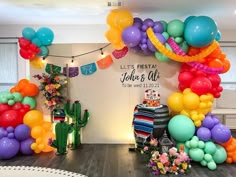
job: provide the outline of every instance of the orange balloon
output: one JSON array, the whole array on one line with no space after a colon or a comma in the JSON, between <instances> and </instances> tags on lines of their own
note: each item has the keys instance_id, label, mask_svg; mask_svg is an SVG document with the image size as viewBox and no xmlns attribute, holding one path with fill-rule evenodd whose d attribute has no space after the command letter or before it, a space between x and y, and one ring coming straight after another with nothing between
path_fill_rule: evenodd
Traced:
<instances>
[{"instance_id":1,"label":"orange balloon","mask_svg":"<svg viewBox=\"0 0 236 177\"><path fill-rule=\"evenodd\" d=\"M233 139L232 135L229 140L227 142L219 144L222 145L224 147L225 147L231 144L233 140Z\"/></svg>"},{"instance_id":2,"label":"orange balloon","mask_svg":"<svg viewBox=\"0 0 236 177\"><path fill-rule=\"evenodd\" d=\"M43 124L42 122L41 126L45 131L51 131L52 127L52 123L47 121L43 121Z\"/></svg>"},{"instance_id":3,"label":"orange balloon","mask_svg":"<svg viewBox=\"0 0 236 177\"><path fill-rule=\"evenodd\" d=\"M11 94L12 93L16 92L15 87L12 87L10 90Z\"/></svg>"},{"instance_id":4,"label":"orange balloon","mask_svg":"<svg viewBox=\"0 0 236 177\"><path fill-rule=\"evenodd\" d=\"M227 157L226 162L227 163L231 164L233 161L231 157Z\"/></svg>"},{"instance_id":5,"label":"orange balloon","mask_svg":"<svg viewBox=\"0 0 236 177\"><path fill-rule=\"evenodd\" d=\"M222 73L225 73L230 69L231 65L229 60L227 59L225 59L223 65L223 69Z\"/></svg>"},{"instance_id":6,"label":"orange balloon","mask_svg":"<svg viewBox=\"0 0 236 177\"><path fill-rule=\"evenodd\" d=\"M25 124L32 128L35 126L40 125L42 123L43 119L43 115L40 111L36 110L32 110L28 112L24 115L23 122Z\"/></svg>"},{"instance_id":7,"label":"orange balloon","mask_svg":"<svg viewBox=\"0 0 236 177\"><path fill-rule=\"evenodd\" d=\"M46 152L50 152L54 150L56 148L51 147L48 143L49 139L50 139L54 140L55 138L55 134L51 133L53 132L47 131L49 132L45 132L43 136L43 141L45 146L43 150L41 151Z\"/></svg>"},{"instance_id":8,"label":"orange balloon","mask_svg":"<svg viewBox=\"0 0 236 177\"><path fill-rule=\"evenodd\" d=\"M18 83L17 86L18 84L19 89L20 89L24 88L28 83L29 85L29 80L25 79L21 79Z\"/></svg>"},{"instance_id":9,"label":"orange balloon","mask_svg":"<svg viewBox=\"0 0 236 177\"><path fill-rule=\"evenodd\" d=\"M29 96L33 97L37 95L39 91L38 86L33 83L29 83L22 89L23 91L21 92L23 92L25 96Z\"/></svg>"},{"instance_id":10,"label":"orange balloon","mask_svg":"<svg viewBox=\"0 0 236 177\"><path fill-rule=\"evenodd\" d=\"M208 62L208 66L212 68L222 68L223 66L223 65L222 61L218 59L213 59L215 60L210 60L212 61Z\"/></svg>"},{"instance_id":11,"label":"orange balloon","mask_svg":"<svg viewBox=\"0 0 236 177\"><path fill-rule=\"evenodd\" d=\"M42 137L44 132L44 129L40 126L34 126L31 130L31 136L36 139L37 138Z\"/></svg>"},{"instance_id":12,"label":"orange balloon","mask_svg":"<svg viewBox=\"0 0 236 177\"><path fill-rule=\"evenodd\" d=\"M118 13L119 10L117 9L113 9L108 15L106 19L107 24L111 27L117 27L116 23L115 22L115 18Z\"/></svg>"}]
</instances>

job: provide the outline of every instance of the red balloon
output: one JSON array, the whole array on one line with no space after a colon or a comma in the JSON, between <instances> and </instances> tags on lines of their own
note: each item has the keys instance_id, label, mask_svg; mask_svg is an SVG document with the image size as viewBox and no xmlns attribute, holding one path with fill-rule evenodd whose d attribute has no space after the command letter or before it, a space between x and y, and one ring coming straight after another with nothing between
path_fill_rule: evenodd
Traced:
<instances>
[{"instance_id":1,"label":"red balloon","mask_svg":"<svg viewBox=\"0 0 236 177\"><path fill-rule=\"evenodd\" d=\"M20 124L24 123L20 121L22 120L19 120L18 112L15 110L8 110L6 111L1 114L0 121L0 126L1 126L5 128L9 127L10 126L14 127L14 128Z\"/></svg>"},{"instance_id":2,"label":"red balloon","mask_svg":"<svg viewBox=\"0 0 236 177\"><path fill-rule=\"evenodd\" d=\"M23 106L24 105L20 102L16 102L12 107L13 110L20 110Z\"/></svg>"},{"instance_id":3,"label":"red balloon","mask_svg":"<svg viewBox=\"0 0 236 177\"><path fill-rule=\"evenodd\" d=\"M187 87L189 87L191 82L194 77L192 73L190 72L185 71L185 72L180 73L178 77L178 79L181 85L183 84L184 85Z\"/></svg>"},{"instance_id":4,"label":"red balloon","mask_svg":"<svg viewBox=\"0 0 236 177\"><path fill-rule=\"evenodd\" d=\"M1 103L0 106L0 114L5 111L8 110L12 109L10 108L12 107L7 104L5 104Z\"/></svg>"},{"instance_id":5,"label":"red balloon","mask_svg":"<svg viewBox=\"0 0 236 177\"><path fill-rule=\"evenodd\" d=\"M31 42L23 37L22 37L18 39L20 48L24 49L28 49L30 44L31 44Z\"/></svg>"},{"instance_id":6,"label":"red balloon","mask_svg":"<svg viewBox=\"0 0 236 177\"><path fill-rule=\"evenodd\" d=\"M191 85L190 87L192 91L200 96L200 95L209 93L210 91L211 93L212 86L211 82L208 78L200 76L201 77L196 77L196 78L192 80Z\"/></svg>"},{"instance_id":7,"label":"red balloon","mask_svg":"<svg viewBox=\"0 0 236 177\"><path fill-rule=\"evenodd\" d=\"M211 82L213 87L218 87L220 85L221 81L221 79L219 75L215 74L213 75L208 75L208 78Z\"/></svg>"},{"instance_id":8,"label":"red balloon","mask_svg":"<svg viewBox=\"0 0 236 177\"><path fill-rule=\"evenodd\" d=\"M26 49L21 48L19 51L20 54L22 58L27 59L29 59L29 57L28 53Z\"/></svg>"}]
</instances>

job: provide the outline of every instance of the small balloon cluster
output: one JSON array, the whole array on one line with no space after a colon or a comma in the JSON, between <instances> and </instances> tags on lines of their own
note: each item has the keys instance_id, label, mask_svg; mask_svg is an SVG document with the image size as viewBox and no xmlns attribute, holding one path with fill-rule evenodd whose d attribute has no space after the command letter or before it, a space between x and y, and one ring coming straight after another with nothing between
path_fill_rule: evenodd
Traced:
<instances>
[{"instance_id":1,"label":"small balloon cluster","mask_svg":"<svg viewBox=\"0 0 236 177\"><path fill-rule=\"evenodd\" d=\"M198 162L203 166L207 166L209 169L214 170L217 168L217 164L221 164L230 158L232 164L232 159L227 152L226 148L223 146L232 138L230 130L227 127L220 123L219 119L215 116L209 113L204 120L202 126L196 129L195 125L193 123L188 116L182 115L177 115L173 117L170 121L168 125L168 130L170 134L176 141L177 147L180 147L180 145L183 145L186 152L193 161ZM231 150L233 149L231 144Z\"/></svg>"},{"instance_id":2,"label":"small balloon cluster","mask_svg":"<svg viewBox=\"0 0 236 177\"><path fill-rule=\"evenodd\" d=\"M24 37L21 37L18 39L20 48L20 51L19 52L22 58L29 60L31 60L38 56L47 56L49 51L47 46L51 45L53 41L54 37L54 34L52 30L46 27L39 28L36 32L32 27L27 27L22 30L22 36Z\"/></svg>"},{"instance_id":3,"label":"small balloon cluster","mask_svg":"<svg viewBox=\"0 0 236 177\"><path fill-rule=\"evenodd\" d=\"M49 146L48 146L46 141L49 139L55 137L51 131L51 123L49 122L43 121L43 117L42 113L34 109L36 105L36 101L34 97L38 94L38 87L34 84L25 79L21 79L10 91L4 91L0 92L0 159L9 159L15 156L20 152L26 155L32 154L33 152L38 153L42 151L47 152L53 149ZM41 143L37 147L34 143ZM34 130L34 125L36 127Z\"/></svg>"}]
</instances>

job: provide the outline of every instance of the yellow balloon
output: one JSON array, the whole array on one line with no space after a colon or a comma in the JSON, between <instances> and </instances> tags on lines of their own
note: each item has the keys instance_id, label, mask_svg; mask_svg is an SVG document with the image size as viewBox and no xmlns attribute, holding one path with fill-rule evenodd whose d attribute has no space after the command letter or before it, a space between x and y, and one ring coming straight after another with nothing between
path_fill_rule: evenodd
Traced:
<instances>
[{"instance_id":1,"label":"yellow balloon","mask_svg":"<svg viewBox=\"0 0 236 177\"><path fill-rule=\"evenodd\" d=\"M24 117L23 119L23 123L27 125L31 128L33 127L41 124L43 120L43 115L40 111L36 110L32 110L28 112L27 112Z\"/></svg>"},{"instance_id":2,"label":"yellow balloon","mask_svg":"<svg viewBox=\"0 0 236 177\"><path fill-rule=\"evenodd\" d=\"M184 109L183 104L183 94L178 92L176 92L172 94L168 97L168 105L171 110L175 112L180 112Z\"/></svg>"},{"instance_id":3,"label":"yellow balloon","mask_svg":"<svg viewBox=\"0 0 236 177\"><path fill-rule=\"evenodd\" d=\"M56 148L51 147L48 143L49 139L50 139L54 140L55 138L55 134L49 131L50 132L45 132L43 136L43 142L45 146L43 150L41 151L46 152L50 152L54 150Z\"/></svg>"},{"instance_id":4,"label":"yellow balloon","mask_svg":"<svg viewBox=\"0 0 236 177\"><path fill-rule=\"evenodd\" d=\"M186 94L184 94L183 99L183 103L185 108L192 110L197 109L199 105L200 101L199 96L196 94L192 92Z\"/></svg>"},{"instance_id":5,"label":"yellow balloon","mask_svg":"<svg viewBox=\"0 0 236 177\"><path fill-rule=\"evenodd\" d=\"M36 143L32 143L31 146L32 151L33 150L37 149L37 145L38 146Z\"/></svg>"},{"instance_id":6,"label":"yellow balloon","mask_svg":"<svg viewBox=\"0 0 236 177\"><path fill-rule=\"evenodd\" d=\"M38 69L42 69L44 66L44 64L41 58L37 56L35 57L34 58L30 60L30 65L34 68Z\"/></svg>"},{"instance_id":7,"label":"yellow balloon","mask_svg":"<svg viewBox=\"0 0 236 177\"><path fill-rule=\"evenodd\" d=\"M122 41L121 32L119 29L113 27L111 28L105 33L105 38L106 36L107 40L113 44L114 42L114 44L118 44Z\"/></svg>"},{"instance_id":8,"label":"yellow balloon","mask_svg":"<svg viewBox=\"0 0 236 177\"><path fill-rule=\"evenodd\" d=\"M34 126L31 130L31 136L36 139L37 138L42 137L44 132L44 129L40 126Z\"/></svg>"},{"instance_id":9,"label":"yellow balloon","mask_svg":"<svg viewBox=\"0 0 236 177\"><path fill-rule=\"evenodd\" d=\"M40 149L36 149L33 151L37 154L38 154L42 151Z\"/></svg>"},{"instance_id":10,"label":"yellow balloon","mask_svg":"<svg viewBox=\"0 0 236 177\"><path fill-rule=\"evenodd\" d=\"M113 9L108 15L106 19L107 24L111 27L117 27L115 21L116 15L117 15L119 10L117 9Z\"/></svg>"},{"instance_id":11,"label":"yellow balloon","mask_svg":"<svg viewBox=\"0 0 236 177\"><path fill-rule=\"evenodd\" d=\"M39 144L43 141L42 138L43 137L38 137L40 138L36 138L36 143Z\"/></svg>"},{"instance_id":12,"label":"yellow balloon","mask_svg":"<svg viewBox=\"0 0 236 177\"><path fill-rule=\"evenodd\" d=\"M41 152L45 147L45 145L43 144L39 144L38 147L38 148Z\"/></svg>"},{"instance_id":13,"label":"yellow balloon","mask_svg":"<svg viewBox=\"0 0 236 177\"><path fill-rule=\"evenodd\" d=\"M133 17L131 13L125 10L122 10L118 11L118 12L115 17L115 22L118 28L122 31L127 27L132 26L133 22Z\"/></svg>"}]
</instances>

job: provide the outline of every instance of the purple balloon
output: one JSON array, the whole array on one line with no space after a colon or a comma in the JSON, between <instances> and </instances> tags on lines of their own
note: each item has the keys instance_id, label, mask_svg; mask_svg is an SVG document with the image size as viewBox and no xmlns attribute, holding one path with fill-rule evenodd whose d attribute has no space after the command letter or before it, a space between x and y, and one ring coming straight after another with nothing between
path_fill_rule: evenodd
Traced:
<instances>
[{"instance_id":1,"label":"purple balloon","mask_svg":"<svg viewBox=\"0 0 236 177\"><path fill-rule=\"evenodd\" d=\"M202 126L207 128L210 129L215 125L215 122L211 115L207 114L209 115L206 115L206 116L202 122Z\"/></svg>"},{"instance_id":2,"label":"purple balloon","mask_svg":"<svg viewBox=\"0 0 236 177\"><path fill-rule=\"evenodd\" d=\"M138 45L141 39L141 32L138 28L134 26L130 26L130 27L125 28L122 33L122 39L125 44L129 47L133 47Z\"/></svg>"},{"instance_id":3,"label":"purple balloon","mask_svg":"<svg viewBox=\"0 0 236 177\"><path fill-rule=\"evenodd\" d=\"M11 139L15 138L14 133L12 132L7 134L9 135L7 137Z\"/></svg>"},{"instance_id":4,"label":"purple balloon","mask_svg":"<svg viewBox=\"0 0 236 177\"><path fill-rule=\"evenodd\" d=\"M212 139L216 142L218 143L222 143L226 142L230 139L231 135L231 133L230 129L225 126L226 125L220 124L218 124L214 126L211 130Z\"/></svg>"},{"instance_id":5,"label":"purple balloon","mask_svg":"<svg viewBox=\"0 0 236 177\"><path fill-rule=\"evenodd\" d=\"M197 136L199 139L203 141L207 141L211 139L211 132L208 128L204 127L200 127L197 131Z\"/></svg>"},{"instance_id":6,"label":"purple balloon","mask_svg":"<svg viewBox=\"0 0 236 177\"><path fill-rule=\"evenodd\" d=\"M19 151L20 147L20 143L15 139L10 139L6 137L2 137L4 138L0 139L0 159L9 159L14 157Z\"/></svg>"},{"instance_id":7,"label":"purple balloon","mask_svg":"<svg viewBox=\"0 0 236 177\"><path fill-rule=\"evenodd\" d=\"M11 126L10 126L6 128L6 131L9 133L14 132L14 128Z\"/></svg>"},{"instance_id":8,"label":"purple balloon","mask_svg":"<svg viewBox=\"0 0 236 177\"><path fill-rule=\"evenodd\" d=\"M141 18L135 17L134 19L133 26L135 26L139 28L140 30L143 24L143 22Z\"/></svg>"},{"instance_id":9,"label":"purple balloon","mask_svg":"<svg viewBox=\"0 0 236 177\"><path fill-rule=\"evenodd\" d=\"M156 52L157 51L156 47L152 44L150 40L148 38L147 45L149 50L153 52ZM159 33L155 33L155 35L162 44L164 44L166 41L165 37L161 34Z\"/></svg>"},{"instance_id":10,"label":"purple balloon","mask_svg":"<svg viewBox=\"0 0 236 177\"><path fill-rule=\"evenodd\" d=\"M145 33L148 28L148 26L143 24L141 28L142 32L143 30Z\"/></svg>"},{"instance_id":11,"label":"purple balloon","mask_svg":"<svg viewBox=\"0 0 236 177\"><path fill-rule=\"evenodd\" d=\"M154 21L152 19L148 18L144 20L143 23L145 25L148 27L152 27L154 25Z\"/></svg>"},{"instance_id":12,"label":"purple balloon","mask_svg":"<svg viewBox=\"0 0 236 177\"><path fill-rule=\"evenodd\" d=\"M15 133L14 131L15 135L15 138L20 141L22 141L30 137L30 127L24 124L22 124L18 125L15 129Z\"/></svg>"},{"instance_id":13,"label":"purple balloon","mask_svg":"<svg viewBox=\"0 0 236 177\"><path fill-rule=\"evenodd\" d=\"M31 148L31 144L35 142L33 138L29 137L31 138L29 138L25 140L21 141L20 146L20 152L25 155L30 155L34 153L34 152Z\"/></svg>"},{"instance_id":14,"label":"purple balloon","mask_svg":"<svg viewBox=\"0 0 236 177\"><path fill-rule=\"evenodd\" d=\"M154 33L160 33L164 32L164 29L163 24L159 21L157 22L155 22L153 28Z\"/></svg>"}]
</instances>

